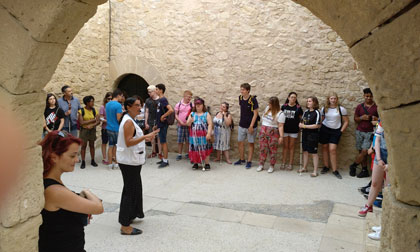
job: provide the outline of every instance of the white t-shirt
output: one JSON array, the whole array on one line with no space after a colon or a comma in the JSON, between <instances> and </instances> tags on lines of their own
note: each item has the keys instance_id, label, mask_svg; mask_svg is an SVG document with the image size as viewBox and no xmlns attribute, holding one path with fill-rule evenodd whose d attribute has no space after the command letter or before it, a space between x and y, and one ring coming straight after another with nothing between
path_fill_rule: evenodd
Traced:
<instances>
[{"instance_id":1,"label":"white t-shirt","mask_svg":"<svg viewBox=\"0 0 420 252\"><path fill-rule=\"evenodd\" d=\"M267 106L262 117L262 124L263 126L272 127L278 128L278 123L285 123L286 117L285 119L285 114L281 111L278 112L276 116L276 118L273 118L271 111L270 112L266 114L267 110L268 112L269 107ZM278 120L275 120L276 119Z\"/></svg>"},{"instance_id":2,"label":"white t-shirt","mask_svg":"<svg viewBox=\"0 0 420 252\"><path fill-rule=\"evenodd\" d=\"M337 108L329 108L327 113L325 113L325 108L322 108L321 111L321 115L326 117L325 118L322 124L329 128L334 129L339 129L341 126L341 117L339 112ZM340 106L340 108L342 116L348 116L347 111L344 107Z\"/></svg>"}]
</instances>

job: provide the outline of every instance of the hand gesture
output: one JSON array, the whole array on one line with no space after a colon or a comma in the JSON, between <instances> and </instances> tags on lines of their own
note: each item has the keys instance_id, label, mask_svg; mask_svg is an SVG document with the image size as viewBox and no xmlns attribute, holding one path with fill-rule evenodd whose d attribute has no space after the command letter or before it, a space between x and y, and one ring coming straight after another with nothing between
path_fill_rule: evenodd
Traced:
<instances>
[{"instance_id":1,"label":"hand gesture","mask_svg":"<svg viewBox=\"0 0 420 252\"><path fill-rule=\"evenodd\" d=\"M254 128L253 127L249 127L248 129L248 133L251 134L253 134L254 130Z\"/></svg>"},{"instance_id":2,"label":"hand gesture","mask_svg":"<svg viewBox=\"0 0 420 252\"><path fill-rule=\"evenodd\" d=\"M280 136L278 140L278 144L281 145L282 145L283 141L283 137Z\"/></svg>"},{"instance_id":3,"label":"hand gesture","mask_svg":"<svg viewBox=\"0 0 420 252\"><path fill-rule=\"evenodd\" d=\"M302 123L299 123L299 128L304 128L306 126Z\"/></svg>"}]
</instances>

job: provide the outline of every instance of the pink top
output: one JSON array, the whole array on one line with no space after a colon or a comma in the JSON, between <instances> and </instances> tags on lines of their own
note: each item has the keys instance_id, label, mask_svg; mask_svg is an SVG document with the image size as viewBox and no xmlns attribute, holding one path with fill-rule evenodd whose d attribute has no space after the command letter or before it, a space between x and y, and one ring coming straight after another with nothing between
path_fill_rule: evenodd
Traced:
<instances>
[{"instance_id":1,"label":"pink top","mask_svg":"<svg viewBox=\"0 0 420 252\"><path fill-rule=\"evenodd\" d=\"M99 111L101 117L102 115L105 120L106 120L106 111L104 106L102 104ZM102 129L106 129L107 124L106 122L102 122Z\"/></svg>"},{"instance_id":2,"label":"pink top","mask_svg":"<svg viewBox=\"0 0 420 252\"><path fill-rule=\"evenodd\" d=\"M179 102L175 105L175 112L179 119L184 123L186 123L188 115L190 114L192 106L192 103L186 103L188 104L183 103L183 100ZM178 121L178 126L180 126L179 122Z\"/></svg>"}]
</instances>

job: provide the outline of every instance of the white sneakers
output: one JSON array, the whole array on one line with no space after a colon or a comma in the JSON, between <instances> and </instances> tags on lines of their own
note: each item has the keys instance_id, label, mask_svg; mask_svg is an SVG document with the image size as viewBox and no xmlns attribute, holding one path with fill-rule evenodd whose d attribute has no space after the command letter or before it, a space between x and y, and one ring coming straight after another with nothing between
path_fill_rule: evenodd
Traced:
<instances>
[{"instance_id":1,"label":"white sneakers","mask_svg":"<svg viewBox=\"0 0 420 252\"><path fill-rule=\"evenodd\" d=\"M258 172L262 172L260 171L264 170L264 167L261 165L260 164L256 170ZM267 172L270 173L272 173L274 171L274 167L270 166Z\"/></svg>"},{"instance_id":2,"label":"white sneakers","mask_svg":"<svg viewBox=\"0 0 420 252\"><path fill-rule=\"evenodd\" d=\"M376 240L380 240L381 232L381 226L373 226L372 229L373 232L374 230L374 233L369 233L368 236L370 239Z\"/></svg>"},{"instance_id":3,"label":"white sneakers","mask_svg":"<svg viewBox=\"0 0 420 252\"><path fill-rule=\"evenodd\" d=\"M112 163L114 164L109 164L108 166L109 170L118 169L119 169L119 167L117 163Z\"/></svg>"}]
</instances>

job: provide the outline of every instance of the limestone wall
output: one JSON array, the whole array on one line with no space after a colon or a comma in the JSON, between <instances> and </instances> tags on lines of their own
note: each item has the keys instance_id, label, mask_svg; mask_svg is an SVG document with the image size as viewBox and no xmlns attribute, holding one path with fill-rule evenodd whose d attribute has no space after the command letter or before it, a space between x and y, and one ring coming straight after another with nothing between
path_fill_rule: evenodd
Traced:
<instances>
[{"instance_id":1,"label":"limestone wall","mask_svg":"<svg viewBox=\"0 0 420 252\"><path fill-rule=\"evenodd\" d=\"M202 96L215 112L223 100L233 104L231 108L237 126L239 118L239 109L237 102L240 83L249 82L252 86L252 93L258 96L261 109L264 109L270 96L278 96L283 103L289 91L298 91L300 103L304 103L304 97L315 95L324 103L327 91L336 91L339 95L342 103L350 112L350 126L343 136L339 149L340 153L339 160L340 167L347 167L355 156L353 111L357 104L362 101L362 89L368 85L350 54L346 45L336 33L306 9L289 0L265 1L149 1L128 0L112 2L112 42L111 49L112 59L121 58L136 58L140 62L137 68L148 65L153 66L159 74L159 80L163 80L167 87L167 96L172 106L181 99L183 90L189 89L196 95ZM66 82L73 86L78 97L93 93L99 101L105 91L109 90L118 76L107 79L109 75L106 62L107 52L107 18L108 4L101 5L96 16L89 21L69 47L47 89L58 91L62 83ZM169 143L176 143L174 126L169 132ZM236 131L232 138L232 146L236 146ZM237 148L233 147L232 154L236 157ZM145 78L151 84L152 76ZM125 64L137 64L131 60ZM125 65L121 59L118 64Z\"/></svg>"}]
</instances>

